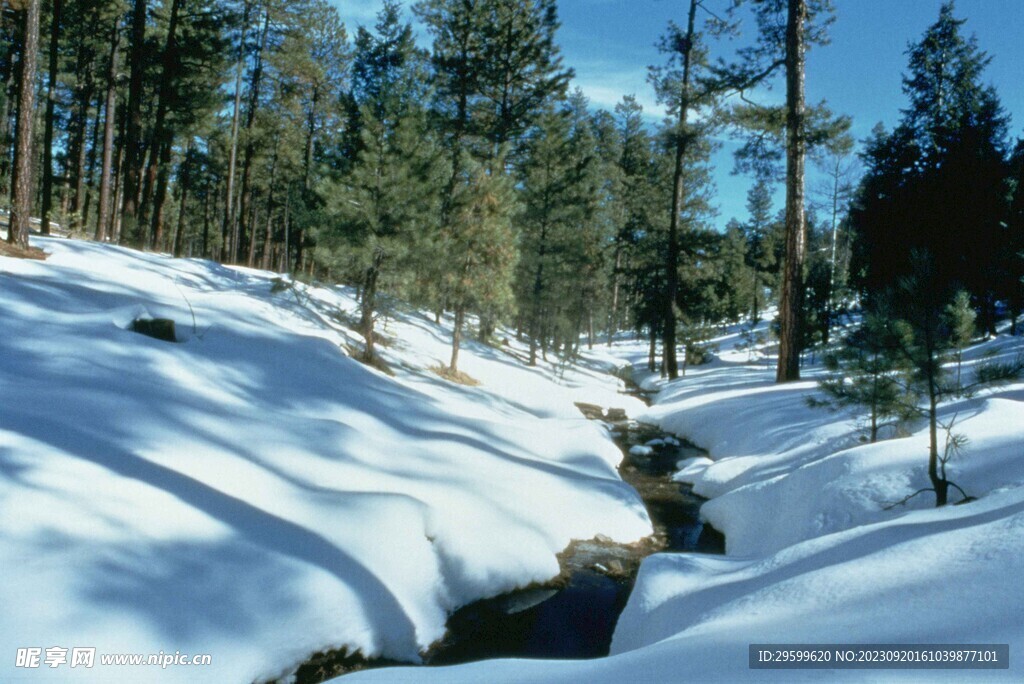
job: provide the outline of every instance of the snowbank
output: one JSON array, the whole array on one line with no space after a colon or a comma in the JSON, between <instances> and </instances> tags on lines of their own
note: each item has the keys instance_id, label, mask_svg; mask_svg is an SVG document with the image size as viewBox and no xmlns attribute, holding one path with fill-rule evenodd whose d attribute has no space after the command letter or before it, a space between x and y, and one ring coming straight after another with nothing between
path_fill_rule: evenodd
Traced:
<instances>
[{"instance_id":1,"label":"snowbank","mask_svg":"<svg viewBox=\"0 0 1024 684\"><path fill-rule=\"evenodd\" d=\"M937 508L926 493L887 511L886 506L926 486L927 435L923 425L913 426L908 437L863 444L854 417L807 407L804 397L816 391L813 380L776 387L772 370L749 360L756 357L733 346L739 335L722 337L719 358L709 365L688 369L686 377L669 384L648 375L639 378L646 388L662 390L643 420L661 425L707 449L713 457L682 460L678 477L711 498L701 514L726 534L729 555L661 554L645 559L628 604L617 625L610 658L584 662L494 661L438 670L404 669L354 674L352 681L409 682L528 682L821 681L1022 681L1024 668L1017 650L1024 641L1024 591L1020 589L1019 566L1024 556L1024 383L1011 384L942 407L944 420L957 416L956 430L970 439L967 451L951 463L951 477L978 499L966 505ZM749 670L748 646L753 643L1010 644L1010 670ZM1024 349L1022 341L1002 336L971 349L966 356L969 366L993 352L1009 357ZM637 365L644 363L644 344L617 344L611 352Z\"/></svg>"},{"instance_id":2,"label":"snowbank","mask_svg":"<svg viewBox=\"0 0 1024 684\"><path fill-rule=\"evenodd\" d=\"M549 368L526 369L506 351L467 343L461 368L483 384L474 388L452 385L425 369L447 359L450 330L414 313L395 311L382 332L392 340L383 357L397 371L394 379L347 358L345 346L360 342L348 325L357 306L346 291L276 286L272 274L67 240L40 239L36 243L52 254L44 263L0 258L0 383L5 397L0 422L0 515L6 522L0 543L0 642L5 652L0 678L61 681L244 681L280 675L319 648L341 646L408 661L443 634L446 615L459 605L557 574L556 554L573 539L604 535L627 543L651 533L644 506L614 471L621 455L600 425L584 420L571 404L577 397L627 407L601 365L565 372L553 383ZM14 668L18 647L96 647L95 668ZM100 666L99 654L210 653L213 665L202 667ZM139 316L175 318L179 344L160 341L127 330Z\"/></svg>"},{"instance_id":3,"label":"snowbank","mask_svg":"<svg viewBox=\"0 0 1024 684\"><path fill-rule=\"evenodd\" d=\"M911 512L897 522L868 525L805 542L760 559L660 553L644 561L634 590L617 626L610 657L593 661L488 661L455 668L382 670L353 674L342 681L471 683L476 682L556 683L589 682L616 684L623 681L659 682L810 681L1020 681L1022 668L1015 650L1024 639L1024 598L1016 585L1014 569L1024 555L1024 497L1019 490L997 493L974 505ZM1011 670L750 670L747 663L750 643L974 643L1010 643Z\"/></svg>"}]
</instances>

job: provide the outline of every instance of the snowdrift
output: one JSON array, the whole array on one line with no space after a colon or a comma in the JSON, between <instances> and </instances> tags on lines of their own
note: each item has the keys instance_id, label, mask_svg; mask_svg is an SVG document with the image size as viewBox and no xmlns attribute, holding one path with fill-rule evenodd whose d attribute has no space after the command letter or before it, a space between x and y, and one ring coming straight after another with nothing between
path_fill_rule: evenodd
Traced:
<instances>
[{"instance_id":1,"label":"snowdrift","mask_svg":"<svg viewBox=\"0 0 1024 684\"><path fill-rule=\"evenodd\" d=\"M527 369L505 351L468 343L461 368L482 383L477 387L454 386L426 370L448 358L449 329L412 312L394 311L384 325L384 359L397 373L393 378L348 358L345 347L361 342L349 324L357 306L346 290L298 287L271 274L69 240L39 239L34 242L52 255L43 263L0 258L0 382L5 400L0 419L0 531L2 681L245 681L282 675L317 649L333 646L408 661L443 634L446 614L462 604L557 575L556 555L574 538L610 537L628 543L651 533L644 505L614 471L621 455L601 426L583 419L571 402L582 398L637 410L599 366L564 371L555 383L551 367ZM98 654L210 653L210 666L102 666L15 668L17 648L95 648ZM174 318L178 343L157 340L129 331L139 317Z\"/></svg>"}]
</instances>

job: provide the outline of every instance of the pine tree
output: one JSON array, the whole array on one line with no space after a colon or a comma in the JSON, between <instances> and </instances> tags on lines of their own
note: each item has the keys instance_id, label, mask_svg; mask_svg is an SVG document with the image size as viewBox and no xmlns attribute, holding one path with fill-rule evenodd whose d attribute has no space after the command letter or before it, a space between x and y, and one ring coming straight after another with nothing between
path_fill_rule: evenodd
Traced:
<instances>
[{"instance_id":1,"label":"pine tree","mask_svg":"<svg viewBox=\"0 0 1024 684\"><path fill-rule=\"evenodd\" d=\"M516 222L520 232L521 257L519 275L519 303L527 316L530 341L530 366L535 364L539 347L546 349L548 340L576 341L583 318L588 316L597 294L596 276L601 272L601 249L606 239L600 234L601 222L595 221L600 197L599 160L584 97L578 93L566 108L546 114L540 121L525 150L521 179L521 211Z\"/></svg>"},{"instance_id":2,"label":"pine tree","mask_svg":"<svg viewBox=\"0 0 1024 684\"><path fill-rule=\"evenodd\" d=\"M805 156L815 130L813 113L806 105L804 76L807 49L828 39L826 31L832 15L831 0L753 0L753 9L758 28L758 42L741 50L741 62L725 70L727 80L742 92L761 82L780 69L784 69L786 85L786 103L784 108L741 107L741 118L748 119L747 125L761 126L784 136L786 166L785 245L779 296L779 354L776 378L779 383L798 379L802 330L804 260L806 255L805 180ZM766 160L756 153L753 159L762 166Z\"/></svg>"},{"instance_id":3,"label":"pine tree","mask_svg":"<svg viewBox=\"0 0 1024 684\"><path fill-rule=\"evenodd\" d=\"M438 256L426 248L437 227L441 186L440 153L426 127L426 112L422 104L428 100L424 75L425 57L415 45L410 24L402 22L396 3L387 3L379 14L374 34L360 26L355 43L351 99L358 105L359 149L349 169L336 181L322 189L337 226L335 234L322 234L319 241L343 255L348 269L359 279L361 311L360 328L366 342L364 358L372 362L375 352L375 320L379 308L378 294L387 278L397 279L410 271L418 258Z\"/></svg>"},{"instance_id":4,"label":"pine tree","mask_svg":"<svg viewBox=\"0 0 1024 684\"><path fill-rule=\"evenodd\" d=\"M110 51L108 63L103 144L103 159L101 171L99 203L97 221L94 237L98 241L105 241L110 233L111 192L113 168L114 136L117 116L115 111L120 38L120 17L116 17L110 26Z\"/></svg>"},{"instance_id":5,"label":"pine tree","mask_svg":"<svg viewBox=\"0 0 1024 684\"><path fill-rule=\"evenodd\" d=\"M454 200L450 222L443 226L440 246L444 254L453 255L453 261L445 271L444 286L448 302L454 313L452 352L449 369L453 373L458 372L458 359L466 313L471 310L488 310L492 312L511 313L515 307L512 285L518 255L511 223L515 203L511 183L507 177L488 173L483 167L472 170L468 182L461 184Z\"/></svg>"},{"instance_id":6,"label":"pine tree","mask_svg":"<svg viewBox=\"0 0 1024 684\"><path fill-rule=\"evenodd\" d=\"M781 225L773 220L771 214L772 199L769 181L761 176L748 191L746 207L749 213L748 222L743 226L748 245L747 254L747 264L753 274L754 283L751 294L750 321L756 324L769 300L769 294L777 291L779 262L778 255L781 238Z\"/></svg>"},{"instance_id":7,"label":"pine tree","mask_svg":"<svg viewBox=\"0 0 1024 684\"><path fill-rule=\"evenodd\" d=\"M716 247L717 299L721 302L720 319L738 323L751 310L750 302L757 299L758 275L749 265L749 256L750 244L747 240L743 226L736 221L730 221Z\"/></svg>"},{"instance_id":8,"label":"pine tree","mask_svg":"<svg viewBox=\"0 0 1024 684\"><path fill-rule=\"evenodd\" d=\"M130 68L127 110L126 140L124 144L124 160L123 179L124 187L122 211L122 233L134 234L137 232L138 196L141 190L141 175L144 161L142 155L143 127L144 72L147 62L146 29L148 0L134 0L132 5L130 46L128 63Z\"/></svg>"},{"instance_id":9,"label":"pine tree","mask_svg":"<svg viewBox=\"0 0 1024 684\"><path fill-rule=\"evenodd\" d=\"M1006 160L1006 119L994 90L980 84L980 76L988 59L973 40L962 37L963 21L954 18L952 3L945 3L937 20L908 52L909 63L903 86L911 103L894 132L876 131L865 151L867 170L851 218L859 239L853 267L857 284L869 298L893 290L900 280L914 274L913 252L926 254L935 272L935 281L945 300L960 288L969 290L984 330L995 332L995 302L1004 279L993 257L1001 252L1006 239L1005 220L1008 168Z\"/></svg>"},{"instance_id":10,"label":"pine tree","mask_svg":"<svg viewBox=\"0 0 1024 684\"><path fill-rule=\"evenodd\" d=\"M680 224L684 190L683 177L688 154L695 136L690 127L691 109L696 109L703 104L692 90L694 64L706 54L697 44L699 37L695 25L698 0L690 0L686 32L673 23L663 40L661 49L670 55L670 65L665 69L652 72L651 76L662 102L669 105L670 112L675 118L673 135L674 161L672 175L673 180L665 255L665 271L666 279L662 313L664 369L670 379L676 379L679 373L676 352L677 298L679 294Z\"/></svg>"},{"instance_id":11,"label":"pine tree","mask_svg":"<svg viewBox=\"0 0 1024 684\"><path fill-rule=\"evenodd\" d=\"M1010 199L1006 227L1006 243L1002 252L1006 258L1004 295L1008 304L1011 321L1011 334L1016 335L1018 331L1018 319L1024 309L1024 140L1018 140L1011 157L1010 186Z\"/></svg>"},{"instance_id":12,"label":"pine tree","mask_svg":"<svg viewBox=\"0 0 1024 684\"><path fill-rule=\"evenodd\" d=\"M556 0L484 0L479 11L481 21L480 62L483 68L479 80L479 97L476 114L480 122L480 130L488 145L484 153L487 160L501 161L509 151L513 153L523 135L548 104L564 94L573 71L563 67L555 35L559 25Z\"/></svg>"},{"instance_id":13,"label":"pine tree","mask_svg":"<svg viewBox=\"0 0 1024 684\"><path fill-rule=\"evenodd\" d=\"M486 15L483 10L484 0L424 0L414 5L414 11L423 20L434 39L432 59L436 85L435 105L437 118L449 152L451 169L446 196L446 213L450 204L468 152L478 146L480 123L473 114L479 95L483 66L482 42L484 38L483 23Z\"/></svg>"},{"instance_id":14,"label":"pine tree","mask_svg":"<svg viewBox=\"0 0 1024 684\"><path fill-rule=\"evenodd\" d=\"M881 312L866 314L860 327L848 334L835 351L828 353L825 357L826 376L818 383L827 396L826 400L809 399L810 406L823 406L835 409L860 406L867 411L867 440L872 443L876 442L881 431L888 427L895 428L916 416L919 397L904 377L908 371L907 360L900 350L901 341L892 333L889 317Z\"/></svg>"},{"instance_id":15,"label":"pine tree","mask_svg":"<svg viewBox=\"0 0 1024 684\"><path fill-rule=\"evenodd\" d=\"M313 0L309 8L296 17L300 30L287 34L285 46L282 51L287 57L280 69L286 81L301 89L300 97L305 138L303 146L301 192L296 201L299 216L306 216L318 203L313 188L318 163L324 163L326 150L332 145L336 130L342 127L342 109L336 95L346 86L350 58L347 34L335 8L322 0ZM295 222L295 228L284 242L285 270L292 264L301 270L303 259L303 248L310 225L302 220Z\"/></svg>"}]
</instances>

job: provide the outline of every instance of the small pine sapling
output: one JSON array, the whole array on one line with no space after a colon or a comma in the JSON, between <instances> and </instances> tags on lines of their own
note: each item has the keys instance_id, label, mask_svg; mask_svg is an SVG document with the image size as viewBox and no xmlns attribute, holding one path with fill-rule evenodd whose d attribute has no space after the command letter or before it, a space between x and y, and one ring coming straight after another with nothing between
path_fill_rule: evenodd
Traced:
<instances>
[{"instance_id":1,"label":"small pine sapling","mask_svg":"<svg viewBox=\"0 0 1024 684\"><path fill-rule=\"evenodd\" d=\"M866 420L867 440L871 443L876 442L882 429L888 427L896 428L918 414L919 396L905 379L909 368L899 354L898 342L893 336L884 317L878 314L867 314L860 328L848 334L836 350L826 355L824 362L828 373L819 383L819 387L826 395L824 399L814 397L808 398L808 405L836 410L849 407L863 407L867 412Z\"/></svg>"}]
</instances>

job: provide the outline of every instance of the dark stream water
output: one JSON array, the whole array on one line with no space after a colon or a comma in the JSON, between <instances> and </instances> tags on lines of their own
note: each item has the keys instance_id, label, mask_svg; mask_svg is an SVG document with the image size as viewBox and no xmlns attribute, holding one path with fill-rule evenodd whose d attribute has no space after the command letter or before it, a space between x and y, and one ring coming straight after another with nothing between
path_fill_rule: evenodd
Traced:
<instances>
[{"instance_id":1,"label":"dark stream water","mask_svg":"<svg viewBox=\"0 0 1024 684\"><path fill-rule=\"evenodd\" d=\"M590 418L606 420L624 457L618 471L642 496L655 529L655 535L636 544L622 545L605 538L574 542L560 557L562 576L547 585L528 588L468 605L450 616L446 638L434 645L424 658L425 665L448 665L501 657L574 659L597 658L608 654L615 625L628 599L642 558L658 551L724 553L724 537L700 521L699 509L704 500L690 492L689 486L670 481L680 459L705 453L651 426L635 423L620 412L602 413L600 407L580 405L582 412ZM380 661L367 662L343 652L331 651L316 655L300 668L295 679L297 683L316 682L351 670L391 665ZM650 444L650 453L630 454L631 447Z\"/></svg>"}]
</instances>

